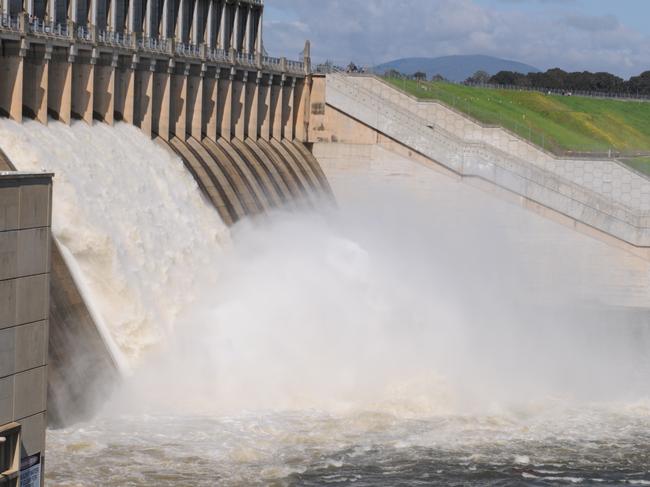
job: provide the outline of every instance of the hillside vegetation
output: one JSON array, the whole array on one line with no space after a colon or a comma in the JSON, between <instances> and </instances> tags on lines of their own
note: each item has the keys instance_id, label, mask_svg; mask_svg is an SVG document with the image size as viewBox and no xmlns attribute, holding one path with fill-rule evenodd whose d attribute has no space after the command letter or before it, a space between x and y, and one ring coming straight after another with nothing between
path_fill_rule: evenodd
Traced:
<instances>
[{"instance_id":1,"label":"hillside vegetation","mask_svg":"<svg viewBox=\"0 0 650 487\"><path fill-rule=\"evenodd\" d=\"M503 71L515 71L524 73L539 72L538 68L522 63L485 55L453 55L433 58L422 57L398 59L378 65L370 70L382 76L388 71L393 70L403 73L411 73L422 72L426 74L427 79L431 79L435 75L440 75L451 81L463 81L478 71L483 71L492 76Z\"/></svg>"},{"instance_id":2,"label":"hillside vegetation","mask_svg":"<svg viewBox=\"0 0 650 487\"><path fill-rule=\"evenodd\" d=\"M472 87L441 82L426 82L393 78L387 78L388 82L421 99L437 99L485 124L503 126L538 145L559 155L569 155L579 153L592 153L596 155L604 155L610 152L617 155L645 155L646 159L637 159L636 169L643 169L649 165L650 145L650 103L590 98L573 96L549 95L537 92L504 90Z\"/></svg>"}]
</instances>

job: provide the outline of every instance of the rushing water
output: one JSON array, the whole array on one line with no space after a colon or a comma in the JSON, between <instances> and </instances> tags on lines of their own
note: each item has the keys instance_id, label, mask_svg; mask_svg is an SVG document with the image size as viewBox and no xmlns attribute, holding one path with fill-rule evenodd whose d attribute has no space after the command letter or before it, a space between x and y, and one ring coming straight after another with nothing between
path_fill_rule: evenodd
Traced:
<instances>
[{"instance_id":1,"label":"rushing water","mask_svg":"<svg viewBox=\"0 0 650 487\"><path fill-rule=\"evenodd\" d=\"M311 412L260 415L246 414L230 417L139 416L99 421L93 424L49 434L49 477L53 485L92 485L91 479L100 480L103 485L145 485L168 486L191 485L350 485L375 486L414 485L594 485L650 485L649 462L648 407L640 405L609 409L585 408L565 410L544 405L533 411L494 416L442 416L427 418L408 418L368 412L339 417Z\"/></svg>"},{"instance_id":2,"label":"rushing water","mask_svg":"<svg viewBox=\"0 0 650 487\"><path fill-rule=\"evenodd\" d=\"M486 197L451 191L434 204L403 190L355 183L353 202L308 213L276 213L265 219L243 221L228 233L179 162L131 127L17 125L1 122L2 147L21 168L56 170L53 231L79 269L80 281L124 365L124 384L93 421L49 432L46 471L48 485L182 486L187 485L593 485L650 485L650 333L645 311L612 307L607 267L589 257L592 241L557 231L546 221L535 234L515 214Z\"/></svg>"}]
</instances>

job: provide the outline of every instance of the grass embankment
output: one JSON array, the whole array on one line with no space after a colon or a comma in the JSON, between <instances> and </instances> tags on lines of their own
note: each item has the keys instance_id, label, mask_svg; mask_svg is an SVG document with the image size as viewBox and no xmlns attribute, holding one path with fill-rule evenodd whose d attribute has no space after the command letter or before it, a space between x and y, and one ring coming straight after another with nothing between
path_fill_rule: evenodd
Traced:
<instances>
[{"instance_id":1,"label":"grass embankment","mask_svg":"<svg viewBox=\"0 0 650 487\"><path fill-rule=\"evenodd\" d=\"M420 82L393 78L386 80L399 88L421 99L436 99L463 112L485 124L505 127L536 144L559 155L575 153L599 153L605 156L610 151L627 155L641 153L646 156L650 153L650 103L600 99L572 96L547 95L539 92L515 91L471 87L440 82ZM634 159L631 165L647 173L650 168L650 158Z\"/></svg>"}]
</instances>

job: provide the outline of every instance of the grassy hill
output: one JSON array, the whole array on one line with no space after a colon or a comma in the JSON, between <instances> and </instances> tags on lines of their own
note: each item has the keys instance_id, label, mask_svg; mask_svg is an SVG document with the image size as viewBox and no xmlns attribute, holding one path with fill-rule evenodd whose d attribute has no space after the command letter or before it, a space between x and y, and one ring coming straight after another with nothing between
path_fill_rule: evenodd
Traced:
<instances>
[{"instance_id":1,"label":"grassy hill","mask_svg":"<svg viewBox=\"0 0 650 487\"><path fill-rule=\"evenodd\" d=\"M628 155L641 153L647 157L634 160L630 163L637 169L650 172L650 110L650 103L600 99L571 96L548 95L536 92L501 90L471 87L440 82L421 82L398 79L386 80L409 93L423 99L436 99L465 113L485 124L502 126L559 155L569 155L577 153L599 153L603 155L611 151Z\"/></svg>"}]
</instances>

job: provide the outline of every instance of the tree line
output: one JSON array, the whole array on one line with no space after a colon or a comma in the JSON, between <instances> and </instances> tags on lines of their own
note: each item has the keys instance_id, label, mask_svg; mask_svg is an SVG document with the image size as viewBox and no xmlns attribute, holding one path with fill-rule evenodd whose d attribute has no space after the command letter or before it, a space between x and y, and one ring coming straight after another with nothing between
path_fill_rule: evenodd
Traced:
<instances>
[{"instance_id":1,"label":"tree line","mask_svg":"<svg viewBox=\"0 0 650 487\"><path fill-rule=\"evenodd\" d=\"M501 71L488 79L487 83L499 85L510 85L540 89L547 89L571 91L591 91L609 93L650 95L650 71L646 71L637 76L631 77L627 80L607 72L599 72L593 73L588 71L578 72L567 72L557 67L543 72L525 74L509 71ZM473 77L466 80L471 82Z\"/></svg>"},{"instance_id":2,"label":"tree line","mask_svg":"<svg viewBox=\"0 0 650 487\"><path fill-rule=\"evenodd\" d=\"M571 91L586 91L617 94L629 94L650 95L650 71L646 71L637 76L632 76L627 80L607 72L567 72L557 67L543 72L533 72L526 74L510 71L501 71L492 76L484 71L478 71L473 75L465 80L464 84L487 84L507 86L515 86L525 88ZM424 81L428 78L424 72L417 72L411 75L405 75L391 68L384 75L388 77L407 78ZM431 77L431 81L446 81L443 76L437 74Z\"/></svg>"}]
</instances>

